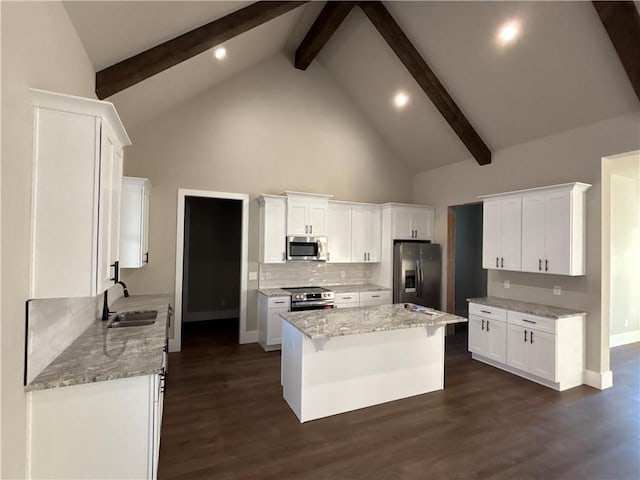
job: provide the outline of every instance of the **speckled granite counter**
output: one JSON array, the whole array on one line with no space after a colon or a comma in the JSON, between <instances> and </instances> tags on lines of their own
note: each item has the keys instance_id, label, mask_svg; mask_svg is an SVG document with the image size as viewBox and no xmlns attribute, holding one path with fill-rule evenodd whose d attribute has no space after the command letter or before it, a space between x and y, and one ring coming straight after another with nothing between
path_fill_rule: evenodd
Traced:
<instances>
[{"instance_id":1,"label":"speckled granite counter","mask_svg":"<svg viewBox=\"0 0 640 480\"><path fill-rule=\"evenodd\" d=\"M334 337L404 329L427 326L438 326L468 321L467 319L451 314L421 307L428 313L416 312L406 309L403 304L394 304L358 308L327 310L316 310L304 312L290 312L279 315L299 330L306 336L312 339Z\"/></svg>"},{"instance_id":2,"label":"speckled granite counter","mask_svg":"<svg viewBox=\"0 0 640 480\"><path fill-rule=\"evenodd\" d=\"M167 327L169 295L139 295L119 299L112 307L116 311L149 310L158 310L155 324L144 326L106 329L106 322L97 320L32 382L24 388L28 391L39 390L159 373L162 367L163 357L163 349L167 335Z\"/></svg>"},{"instance_id":3,"label":"speckled granite counter","mask_svg":"<svg viewBox=\"0 0 640 480\"><path fill-rule=\"evenodd\" d=\"M533 303L498 297L483 297L479 298L470 298L466 301L473 303L500 308L517 312L524 313L547 318L557 319L565 317L570 317L578 315L586 315L587 312Z\"/></svg>"},{"instance_id":4,"label":"speckled granite counter","mask_svg":"<svg viewBox=\"0 0 640 480\"><path fill-rule=\"evenodd\" d=\"M372 284L359 284L357 285L320 285L320 287L325 288L336 293L350 293L374 291L385 291L390 290L390 288ZM282 288L266 288L264 289L258 289L259 293L271 297L289 296L290 294Z\"/></svg>"}]
</instances>

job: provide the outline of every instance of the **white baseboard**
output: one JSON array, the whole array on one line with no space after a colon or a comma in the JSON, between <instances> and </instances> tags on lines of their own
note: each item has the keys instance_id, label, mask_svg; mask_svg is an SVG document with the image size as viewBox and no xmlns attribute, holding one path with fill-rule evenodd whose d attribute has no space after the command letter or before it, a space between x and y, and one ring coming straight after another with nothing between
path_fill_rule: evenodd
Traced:
<instances>
[{"instance_id":1,"label":"white baseboard","mask_svg":"<svg viewBox=\"0 0 640 480\"><path fill-rule=\"evenodd\" d=\"M249 331L242 333L241 332L239 344L243 344L254 343L258 342L258 330L253 330L255 331Z\"/></svg>"},{"instance_id":2,"label":"white baseboard","mask_svg":"<svg viewBox=\"0 0 640 480\"><path fill-rule=\"evenodd\" d=\"M585 369L584 374L584 383L592 387L600 390L604 390L613 387L613 378L611 370L603 372L596 372L589 370Z\"/></svg>"},{"instance_id":3,"label":"white baseboard","mask_svg":"<svg viewBox=\"0 0 640 480\"><path fill-rule=\"evenodd\" d=\"M635 330L637 331L626 332L618 334L612 335L610 337L610 347L615 347L629 344L633 343L640 342L640 330Z\"/></svg>"}]
</instances>

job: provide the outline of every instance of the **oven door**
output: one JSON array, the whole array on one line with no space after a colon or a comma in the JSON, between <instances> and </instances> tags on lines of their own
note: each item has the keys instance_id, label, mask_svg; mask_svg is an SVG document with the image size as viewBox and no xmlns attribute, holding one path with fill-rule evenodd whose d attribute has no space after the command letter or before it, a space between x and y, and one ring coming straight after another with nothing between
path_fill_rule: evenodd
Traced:
<instances>
[{"instance_id":1,"label":"oven door","mask_svg":"<svg viewBox=\"0 0 640 480\"><path fill-rule=\"evenodd\" d=\"M287 239L287 261L326 261L326 237L301 237L289 236Z\"/></svg>"}]
</instances>

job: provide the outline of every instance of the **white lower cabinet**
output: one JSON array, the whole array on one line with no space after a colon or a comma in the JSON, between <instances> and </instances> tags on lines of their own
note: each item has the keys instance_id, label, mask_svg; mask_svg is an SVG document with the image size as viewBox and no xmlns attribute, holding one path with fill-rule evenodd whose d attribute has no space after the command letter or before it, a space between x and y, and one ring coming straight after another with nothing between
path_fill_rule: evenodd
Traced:
<instances>
[{"instance_id":1,"label":"white lower cabinet","mask_svg":"<svg viewBox=\"0 0 640 480\"><path fill-rule=\"evenodd\" d=\"M548 318L469 303L469 349L473 354L473 358L479 360L549 387L562 391L582 384L584 367L584 315L578 315L556 318ZM500 310L506 315L506 323L495 319Z\"/></svg>"},{"instance_id":2,"label":"white lower cabinet","mask_svg":"<svg viewBox=\"0 0 640 480\"><path fill-rule=\"evenodd\" d=\"M28 392L29 426L29 478L102 479L156 479L157 471L162 414L164 381L162 373Z\"/></svg>"},{"instance_id":3,"label":"white lower cabinet","mask_svg":"<svg viewBox=\"0 0 640 480\"><path fill-rule=\"evenodd\" d=\"M270 297L259 293L258 309L259 337L259 343L265 351L278 350L281 348L282 336L282 319L279 314L288 312L290 309L290 296L274 297Z\"/></svg>"},{"instance_id":4,"label":"white lower cabinet","mask_svg":"<svg viewBox=\"0 0 640 480\"><path fill-rule=\"evenodd\" d=\"M384 290L380 291L352 292L335 294L335 308L350 308L370 306L383 305L391 303L391 294L390 290Z\"/></svg>"},{"instance_id":5,"label":"white lower cabinet","mask_svg":"<svg viewBox=\"0 0 640 480\"><path fill-rule=\"evenodd\" d=\"M360 292L347 292L345 293L339 293L335 294L335 308L354 308L360 306Z\"/></svg>"}]
</instances>

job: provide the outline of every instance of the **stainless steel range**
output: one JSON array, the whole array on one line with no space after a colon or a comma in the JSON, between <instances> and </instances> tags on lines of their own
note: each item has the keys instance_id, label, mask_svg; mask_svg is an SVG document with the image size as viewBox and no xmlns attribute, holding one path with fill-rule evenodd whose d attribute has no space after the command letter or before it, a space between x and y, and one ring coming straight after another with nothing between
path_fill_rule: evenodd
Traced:
<instances>
[{"instance_id":1,"label":"stainless steel range","mask_svg":"<svg viewBox=\"0 0 640 480\"><path fill-rule=\"evenodd\" d=\"M291 311L317 310L322 309L334 309L335 297L334 292L321 287L294 287L290 288L282 288L291 294Z\"/></svg>"}]
</instances>

